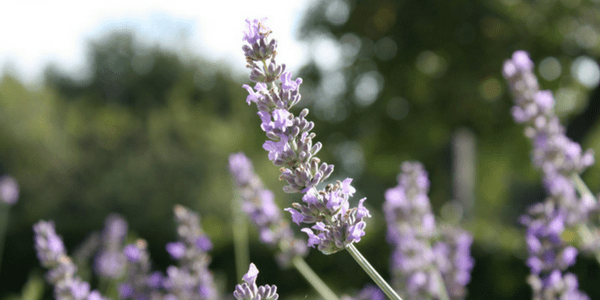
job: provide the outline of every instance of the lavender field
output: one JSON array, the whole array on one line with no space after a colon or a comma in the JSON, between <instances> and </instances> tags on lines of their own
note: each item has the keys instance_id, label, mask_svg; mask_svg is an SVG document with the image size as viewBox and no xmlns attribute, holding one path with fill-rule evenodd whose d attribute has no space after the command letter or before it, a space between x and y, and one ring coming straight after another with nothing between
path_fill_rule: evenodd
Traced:
<instances>
[{"instance_id":1,"label":"lavender field","mask_svg":"<svg viewBox=\"0 0 600 300\"><path fill-rule=\"evenodd\" d=\"M276 15L249 15L239 20L239 35L222 39L238 39L237 53L246 60L245 73L239 75L229 61L214 61L187 50L169 49L145 41L136 31L117 29L89 42L88 76L82 79L49 64L42 85L27 85L17 74L5 68L0 83L0 300L32 299L98 300L309 299L342 300L417 299L509 299L560 300L600 299L600 170L599 67L600 43L600 2L588 0L499 1L312 1L298 24L297 33L305 43L307 62L299 71L292 71Z\"/></svg>"}]
</instances>

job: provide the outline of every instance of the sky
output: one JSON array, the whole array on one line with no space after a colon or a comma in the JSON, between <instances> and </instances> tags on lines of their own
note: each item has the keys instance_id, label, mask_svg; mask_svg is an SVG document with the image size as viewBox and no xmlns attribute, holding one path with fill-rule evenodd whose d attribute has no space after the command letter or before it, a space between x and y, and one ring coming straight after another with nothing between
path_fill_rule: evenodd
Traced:
<instances>
[{"instance_id":1,"label":"sky","mask_svg":"<svg viewBox=\"0 0 600 300\"><path fill-rule=\"evenodd\" d=\"M273 31L273 37L278 40L278 60L286 64L294 72L308 60L307 47L297 39L298 28L304 12L315 0L297 0L292 1L270 0L243 1L239 0L197 0L193 1L177 0L106 0L102 1L32 0L21 0L3 4L0 16L0 69L9 70L28 83L39 83L44 69L49 63L53 63L61 70L76 76L86 76L86 52L90 41L98 40L111 30L132 30L142 38L142 42L152 45L157 43L171 49L183 49L212 61L229 63L235 71L244 72L245 62L241 48L245 19L268 17L267 24Z\"/></svg>"}]
</instances>

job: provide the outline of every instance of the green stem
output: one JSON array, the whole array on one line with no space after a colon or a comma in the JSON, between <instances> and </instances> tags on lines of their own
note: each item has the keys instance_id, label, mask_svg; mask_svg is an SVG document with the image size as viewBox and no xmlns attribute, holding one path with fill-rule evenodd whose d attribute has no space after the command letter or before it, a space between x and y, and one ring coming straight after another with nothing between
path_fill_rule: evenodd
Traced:
<instances>
[{"instance_id":1,"label":"green stem","mask_svg":"<svg viewBox=\"0 0 600 300\"><path fill-rule=\"evenodd\" d=\"M581 178L579 174L575 173L572 175L572 179L580 195L586 195L590 197L595 200L593 194L585 183Z\"/></svg>"},{"instance_id":2,"label":"green stem","mask_svg":"<svg viewBox=\"0 0 600 300\"><path fill-rule=\"evenodd\" d=\"M449 296L448 296L445 284L440 271L438 269L434 274L436 280L438 281L439 291L440 300L450 300Z\"/></svg>"},{"instance_id":3,"label":"green stem","mask_svg":"<svg viewBox=\"0 0 600 300\"><path fill-rule=\"evenodd\" d=\"M310 267L304 260L301 256L296 256L291 260L294 266L323 298L326 300L340 300L334 293L320 278Z\"/></svg>"},{"instance_id":4,"label":"green stem","mask_svg":"<svg viewBox=\"0 0 600 300\"><path fill-rule=\"evenodd\" d=\"M349 244L346 248L351 255L356 261L363 269L382 290L386 294L389 299L396 300L403 300L391 287L378 273L356 248L353 244Z\"/></svg>"},{"instance_id":5,"label":"green stem","mask_svg":"<svg viewBox=\"0 0 600 300\"><path fill-rule=\"evenodd\" d=\"M0 270L1 270L3 251L6 234L8 225L9 211L10 205L4 203L0 203Z\"/></svg>"},{"instance_id":6,"label":"green stem","mask_svg":"<svg viewBox=\"0 0 600 300\"><path fill-rule=\"evenodd\" d=\"M586 184L582 179L579 174L576 173L572 175L572 179L578 192L582 196L588 196L595 201L595 197ZM593 243L593 234L587 225L588 224L577 224L577 232L581 240L584 245L589 245ZM600 252L596 252L595 255L596 260L600 263Z\"/></svg>"},{"instance_id":7,"label":"green stem","mask_svg":"<svg viewBox=\"0 0 600 300\"><path fill-rule=\"evenodd\" d=\"M237 191L232 202L232 208L233 222L232 226L234 247L237 278L242 278L248 269L249 263L248 231L245 216L241 208L241 202Z\"/></svg>"},{"instance_id":8,"label":"green stem","mask_svg":"<svg viewBox=\"0 0 600 300\"><path fill-rule=\"evenodd\" d=\"M577 227L577 232L581 240L584 245L589 245L594 242L593 241L593 235L592 233L586 224L578 224ZM597 253L594 253L596 259L600 264L600 252L595 252Z\"/></svg>"}]
</instances>

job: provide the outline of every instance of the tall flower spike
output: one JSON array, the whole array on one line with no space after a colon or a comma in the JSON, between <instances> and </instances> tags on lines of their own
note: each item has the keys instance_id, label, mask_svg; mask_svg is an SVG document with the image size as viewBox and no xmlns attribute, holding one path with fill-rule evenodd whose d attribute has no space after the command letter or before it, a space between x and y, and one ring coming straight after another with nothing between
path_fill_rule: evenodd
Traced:
<instances>
[{"instance_id":1,"label":"tall flower spike","mask_svg":"<svg viewBox=\"0 0 600 300\"><path fill-rule=\"evenodd\" d=\"M112 214L107 217L105 221L105 227L102 234L102 248L96 257L95 262L95 271L102 277L116 279L123 275L125 269L126 259L122 251L124 238L127 234L127 222L120 216L116 214Z\"/></svg>"},{"instance_id":2,"label":"tall flower spike","mask_svg":"<svg viewBox=\"0 0 600 300\"><path fill-rule=\"evenodd\" d=\"M150 257L147 248L147 242L142 239L138 239L135 243L126 245L122 251L127 260L127 269L126 278L124 282L119 285L119 295L121 299L131 299L135 300L150 299L163 299L162 293L158 290L162 287L163 275L159 272L150 273L151 269Z\"/></svg>"},{"instance_id":3,"label":"tall flower spike","mask_svg":"<svg viewBox=\"0 0 600 300\"><path fill-rule=\"evenodd\" d=\"M280 179L287 183L283 189L286 193L303 193L303 204L295 203L285 211L290 212L295 223L315 224L311 227L302 229L308 236L308 246L316 247L325 254L331 254L344 249L349 245L360 241L366 225L364 218L370 217L369 211L363 206L364 199L360 200L358 206L350 208L349 199L354 193L350 178L318 190L317 185L325 181L333 171L333 165L322 163L316 155L322 147L321 142L313 143L315 134L311 132L315 124L307 120L308 109L303 109L297 117L289 111L301 98L299 91L302 79L293 80L290 72L285 71L285 65L279 65L275 60L277 41L269 38L271 31L265 24L265 19L259 20L247 20L247 28L243 40L247 43L243 48L248 63L247 67L251 69L250 80L256 82L254 90L248 85L242 85L250 93L246 100L249 104L256 103L261 121L261 126L268 139L263 146L273 164L280 167Z\"/></svg>"},{"instance_id":4,"label":"tall flower spike","mask_svg":"<svg viewBox=\"0 0 600 300\"><path fill-rule=\"evenodd\" d=\"M9 175L5 175L0 178L0 202L4 202L11 205L16 203L18 199L19 195L19 186L15 178Z\"/></svg>"},{"instance_id":5,"label":"tall flower spike","mask_svg":"<svg viewBox=\"0 0 600 300\"><path fill-rule=\"evenodd\" d=\"M388 229L387 237L389 242L394 248L391 260L393 282L399 290L406 290L415 299L443 299L442 295L446 294L453 299L464 299L466 292L465 287L470 280L470 272L473 266L473 260L470 254L471 236L463 230L448 226L437 227L427 194L429 189L429 182L426 171L419 162L406 162L401 165L402 172L398 177L398 186L387 190L385 196L384 210Z\"/></svg>"},{"instance_id":6,"label":"tall flower spike","mask_svg":"<svg viewBox=\"0 0 600 300\"><path fill-rule=\"evenodd\" d=\"M50 268L46 275L46 280L50 283L54 285L54 297L58 300L105 300L98 291L90 291L90 284L84 281L76 274L77 268L70 258L67 255L62 239L56 234L53 222L40 221L33 226L35 246L38 258L43 267Z\"/></svg>"},{"instance_id":7,"label":"tall flower spike","mask_svg":"<svg viewBox=\"0 0 600 300\"><path fill-rule=\"evenodd\" d=\"M526 51L515 51L511 59L504 61L503 74L509 84L515 103L511 111L516 122L526 124L525 135L531 139L533 145L532 158L533 164L544 172L544 185L549 195L543 203L539 203L529 208L528 213L521 217L521 222L527 226L526 240L530 256L527 263L531 270L529 281L534 293L534 299L589 299L585 294L577 290L577 280L574 274L563 273L567 268L575 263L577 252L575 248L566 244L561 235L566 226L586 223L590 212L598 208L594 200L584 193L578 199L572 179L595 162L591 150L582 153L581 146L567 137L565 131L554 111L554 100L551 91L540 91L537 79L533 72L534 65Z\"/></svg>"},{"instance_id":8,"label":"tall flower spike","mask_svg":"<svg viewBox=\"0 0 600 300\"><path fill-rule=\"evenodd\" d=\"M253 263L250 263L248 272L242 277L244 283L236 285L233 295L237 300L277 300L279 296L277 293L277 287L274 285L268 286L270 285L257 286L256 281L259 271Z\"/></svg>"},{"instance_id":9,"label":"tall flower spike","mask_svg":"<svg viewBox=\"0 0 600 300\"><path fill-rule=\"evenodd\" d=\"M307 246L305 241L295 238L292 230L288 222L282 218L281 211L274 201L274 195L272 191L264 188L261 180L254 172L252 164L249 158L242 153L236 153L229 156L229 169L239 189L242 200L242 208L259 231L259 235L260 241L278 249L277 259L279 264L283 267L289 266L292 258L296 256L305 256L307 253Z\"/></svg>"},{"instance_id":10,"label":"tall flower spike","mask_svg":"<svg viewBox=\"0 0 600 300\"><path fill-rule=\"evenodd\" d=\"M210 257L207 252L212 249L212 243L200 226L200 218L198 214L180 205L176 205L174 209L175 219L177 226L177 231L179 238L177 242L167 244L167 250L173 258L179 261L179 267L172 266L168 267L166 277L163 284L169 294L177 299L188 299L211 300L219 298L214 281L213 277L208 268L210 261Z\"/></svg>"}]
</instances>

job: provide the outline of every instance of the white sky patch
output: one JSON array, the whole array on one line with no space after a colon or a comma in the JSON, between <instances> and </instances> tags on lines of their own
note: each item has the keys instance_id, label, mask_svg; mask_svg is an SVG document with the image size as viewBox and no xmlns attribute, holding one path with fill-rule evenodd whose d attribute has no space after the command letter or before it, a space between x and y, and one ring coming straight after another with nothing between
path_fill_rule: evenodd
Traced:
<instances>
[{"instance_id":1,"label":"white sky patch","mask_svg":"<svg viewBox=\"0 0 600 300\"><path fill-rule=\"evenodd\" d=\"M179 0L160 1L154 0L106 0L102 1L34 0L20 0L4 4L0 13L0 59L0 68L13 69L24 81L31 82L40 79L44 68L51 62L70 74L80 71L85 67L88 41L96 40L111 30L130 30L150 44L158 43L168 48L188 51L212 61L223 61L229 64L236 73L246 72L245 61L241 48L245 19L267 17L267 25L274 31L272 36L278 40L278 62L284 63L295 73L308 59L307 47L300 43L296 37L302 17L313 0L288 1L272 0L238 1L234 0L197 1Z\"/></svg>"}]
</instances>

